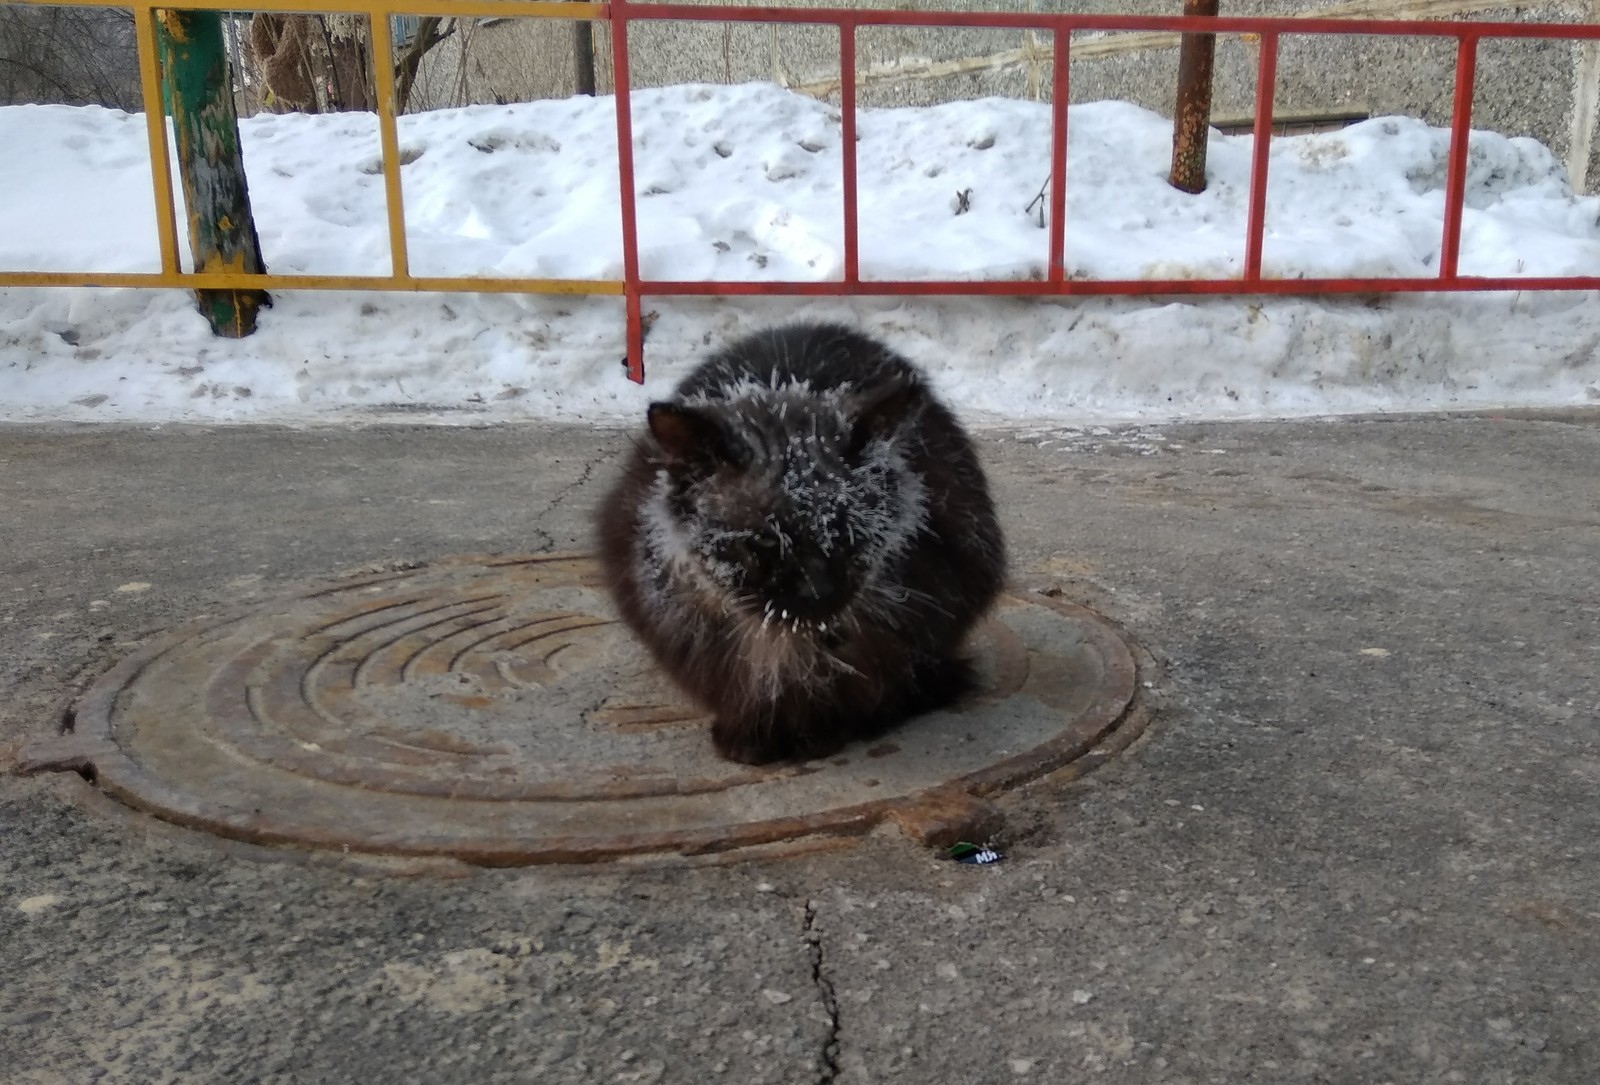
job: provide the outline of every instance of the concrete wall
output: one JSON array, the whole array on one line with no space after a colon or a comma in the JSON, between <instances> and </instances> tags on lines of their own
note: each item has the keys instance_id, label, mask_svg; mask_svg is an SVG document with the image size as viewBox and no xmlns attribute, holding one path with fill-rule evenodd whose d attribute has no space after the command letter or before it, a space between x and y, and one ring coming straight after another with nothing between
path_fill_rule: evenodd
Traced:
<instances>
[{"instance_id":1,"label":"concrete wall","mask_svg":"<svg viewBox=\"0 0 1600 1085\"><path fill-rule=\"evenodd\" d=\"M864 106L919 104L992 95L1048 100L1053 50L1050 35L1021 31L870 27L858 35L858 85ZM1441 125L1449 122L1453 91L1454 45L1445 39L1304 36L1282 39L1275 107L1280 114L1406 114ZM1600 139L1595 132L1600 93L1600 46L1497 40L1480 45L1473 124L1510 134L1534 136L1566 160L1576 188L1600 189ZM630 49L635 86L768 80L837 102L837 35L833 28L724 23L650 23L631 26ZM475 30L464 61L457 42L439 52L432 67L450 77L436 82L447 91L465 86L467 101L521 100L570 94L575 87L571 29L565 22L507 19ZM1176 85L1177 35L1113 33L1075 35L1070 76L1073 102L1121 98L1170 114ZM1225 14L1313 14L1350 17L1463 18L1525 22L1600 22L1600 0L1300 0L1291 7L1280 0L1223 0ZM1218 40L1214 119L1244 119L1252 110L1258 49L1254 43L1232 35ZM1182 9L1177 0L1033 0L1038 11L1172 14ZM612 86L609 28L595 26L597 81L603 92ZM977 0L949 5L978 10L1017 10L1012 0ZM919 9L945 6L928 0L913 0ZM795 0L795 6L820 6L819 0Z\"/></svg>"}]
</instances>

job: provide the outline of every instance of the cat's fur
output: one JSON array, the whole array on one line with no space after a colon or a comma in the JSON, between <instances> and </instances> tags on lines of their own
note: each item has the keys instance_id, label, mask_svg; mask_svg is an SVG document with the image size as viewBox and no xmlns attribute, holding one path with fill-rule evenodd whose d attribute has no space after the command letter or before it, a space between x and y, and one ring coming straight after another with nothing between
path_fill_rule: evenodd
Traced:
<instances>
[{"instance_id":1,"label":"cat's fur","mask_svg":"<svg viewBox=\"0 0 1600 1085\"><path fill-rule=\"evenodd\" d=\"M608 586L624 619L677 684L715 713L712 738L723 757L747 763L819 757L960 697L972 683L971 665L958 654L964 637L993 601L1004 578L1004 544L983 472L968 436L912 364L876 341L839 325L796 325L759 332L709 357L684 379L669 402L651 404L648 429L598 514L600 552Z\"/></svg>"}]
</instances>

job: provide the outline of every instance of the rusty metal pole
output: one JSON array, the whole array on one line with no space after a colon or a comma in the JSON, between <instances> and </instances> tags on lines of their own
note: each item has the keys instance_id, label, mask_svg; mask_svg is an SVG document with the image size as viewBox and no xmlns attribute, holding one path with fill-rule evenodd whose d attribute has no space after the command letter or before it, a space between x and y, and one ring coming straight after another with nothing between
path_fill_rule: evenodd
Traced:
<instances>
[{"instance_id":1,"label":"rusty metal pole","mask_svg":"<svg viewBox=\"0 0 1600 1085\"><path fill-rule=\"evenodd\" d=\"M1184 33L1181 44L1174 122L1173 151L1169 184L1187 193L1199 193L1205 189L1207 142L1212 96L1215 36L1211 34ZM1184 0L1184 16L1214 16L1218 14L1219 0Z\"/></svg>"}]
</instances>

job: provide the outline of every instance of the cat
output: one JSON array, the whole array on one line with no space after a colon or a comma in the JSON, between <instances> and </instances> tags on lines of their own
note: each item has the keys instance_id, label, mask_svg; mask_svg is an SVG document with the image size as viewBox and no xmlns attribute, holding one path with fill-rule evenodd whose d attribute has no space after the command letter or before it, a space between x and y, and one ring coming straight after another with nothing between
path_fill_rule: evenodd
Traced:
<instances>
[{"instance_id":1,"label":"cat","mask_svg":"<svg viewBox=\"0 0 1600 1085\"><path fill-rule=\"evenodd\" d=\"M986 479L969 436L912 363L868 336L838 324L796 324L757 332L708 357L681 382L670 400L649 405L648 426L614 487L598 507L597 526L603 577L623 619L670 678L715 714L711 733L716 750L730 761L751 764L827 757L854 740L872 738L913 715L948 705L974 686L974 667L960 653L963 639L994 601L1005 579L1005 546Z\"/></svg>"}]
</instances>

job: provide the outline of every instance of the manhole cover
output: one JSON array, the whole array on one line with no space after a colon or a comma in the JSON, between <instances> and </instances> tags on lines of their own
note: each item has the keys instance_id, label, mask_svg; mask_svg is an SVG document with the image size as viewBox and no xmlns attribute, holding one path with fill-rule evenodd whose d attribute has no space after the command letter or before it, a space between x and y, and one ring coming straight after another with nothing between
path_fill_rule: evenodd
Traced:
<instances>
[{"instance_id":1,"label":"manhole cover","mask_svg":"<svg viewBox=\"0 0 1600 1085\"><path fill-rule=\"evenodd\" d=\"M452 561L338 584L213 624L183 630L125 660L80 700L74 731L23 753L31 767L91 767L98 786L123 802L163 818L233 838L387 854L450 856L493 865L592 860L646 853L704 853L864 831L890 816L925 838L961 821L979 796L1041 775L1131 738L1136 669L1127 644L1093 612L1036 593L1008 593L972 640L985 689L963 705L916 719L880 741L821 762L756 769L720 761L712 751L705 717L671 690L616 619L590 556L558 554Z\"/></svg>"}]
</instances>

